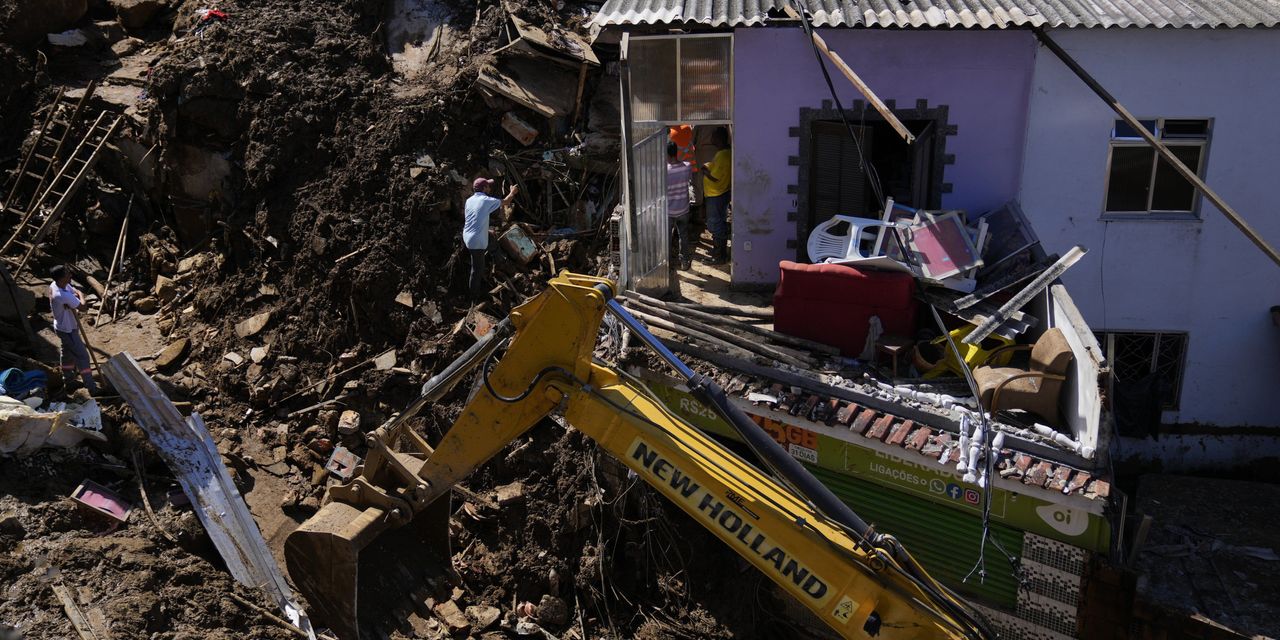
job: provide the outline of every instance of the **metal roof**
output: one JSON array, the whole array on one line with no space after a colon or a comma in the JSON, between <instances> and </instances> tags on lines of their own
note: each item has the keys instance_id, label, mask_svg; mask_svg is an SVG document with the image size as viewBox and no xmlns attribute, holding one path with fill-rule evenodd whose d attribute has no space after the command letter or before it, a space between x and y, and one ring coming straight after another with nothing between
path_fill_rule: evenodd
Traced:
<instances>
[{"instance_id":1,"label":"metal roof","mask_svg":"<svg viewBox=\"0 0 1280 640\"><path fill-rule=\"evenodd\" d=\"M1280 23L1280 0L797 0L806 4L817 26L926 28L932 27L979 28L1003 28L1029 26L1081 28L1134 27L1208 27L1212 28L1273 27ZM782 8L788 0L606 0L593 21L599 25L674 24L694 23L714 27L754 26L785 18Z\"/></svg>"}]
</instances>

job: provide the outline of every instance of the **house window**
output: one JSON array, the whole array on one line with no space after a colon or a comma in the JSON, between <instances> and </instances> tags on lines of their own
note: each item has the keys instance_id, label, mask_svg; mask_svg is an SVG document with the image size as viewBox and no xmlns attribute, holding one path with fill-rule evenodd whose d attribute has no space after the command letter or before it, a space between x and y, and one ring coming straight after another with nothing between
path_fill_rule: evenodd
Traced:
<instances>
[{"instance_id":1,"label":"house window","mask_svg":"<svg viewBox=\"0 0 1280 640\"><path fill-rule=\"evenodd\" d=\"M1192 184L1185 179L1148 144L1139 133L1123 121L1117 119L1111 135L1105 208L1106 214L1194 214L1197 209L1199 194ZM1167 146L1174 155L1199 175L1203 176L1207 146L1210 134L1210 121L1205 119L1160 119L1140 120L1144 127Z\"/></svg>"},{"instance_id":2,"label":"house window","mask_svg":"<svg viewBox=\"0 0 1280 640\"><path fill-rule=\"evenodd\" d=\"M1162 409L1174 411L1179 408L1188 334L1171 332L1107 332L1100 335L1100 341L1106 350L1106 357L1111 364L1112 374L1117 380L1132 383L1148 380L1157 385Z\"/></svg>"}]
</instances>

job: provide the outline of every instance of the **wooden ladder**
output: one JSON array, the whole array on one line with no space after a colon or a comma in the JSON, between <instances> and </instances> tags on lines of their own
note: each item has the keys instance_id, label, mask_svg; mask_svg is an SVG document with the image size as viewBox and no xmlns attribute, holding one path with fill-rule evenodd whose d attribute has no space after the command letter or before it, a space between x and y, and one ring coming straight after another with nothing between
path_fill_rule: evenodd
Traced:
<instances>
[{"instance_id":1,"label":"wooden ladder","mask_svg":"<svg viewBox=\"0 0 1280 640\"><path fill-rule=\"evenodd\" d=\"M0 249L0 257L6 256L15 246L26 250L14 268L14 277L20 274L48 231L60 217L92 168L99 158L102 150L121 125L123 117L102 111L48 186L25 214L13 234ZM41 210L47 205L52 207L45 213Z\"/></svg>"},{"instance_id":2,"label":"wooden ladder","mask_svg":"<svg viewBox=\"0 0 1280 640\"><path fill-rule=\"evenodd\" d=\"M71 136L79 123L80 116L95 91L97 80L90 82L81 98L73 104L65 93L65 89L60 89L36 133L36 139L28 148L14 176L11 188L0 209L3 214L13 214L19 219L25 218L35 202L45 188L50 177L57 174L56 168Z\"/></svg>"}]
</instances>

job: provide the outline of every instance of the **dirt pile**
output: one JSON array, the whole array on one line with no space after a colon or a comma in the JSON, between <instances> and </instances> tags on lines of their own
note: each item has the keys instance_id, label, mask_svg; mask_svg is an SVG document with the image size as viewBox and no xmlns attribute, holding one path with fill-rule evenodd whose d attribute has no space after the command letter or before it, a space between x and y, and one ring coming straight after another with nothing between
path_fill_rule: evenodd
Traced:
<instances>
[{"instance_id":1,"label":"dirt pile","mask_svg":"<svg viewBox=\"0 0 1280 640\"><path fill-rule=\"evenodd\" d=\"M463 35L434 73L407 79L396 75L383 46L385 3L377 0L224 0L214 3L224 18L200 12L207 2L171 2L173 38L150 36L135 55L115 61L142 85L126 103L139 120L120 141L130 162L107 168L60 225L56 250L101 280L121 221L131 215L123 271L107 294L126 310L119 323L165 336L168 348L138 354L175 401L187 402L204 417L272 549L278 555L285 536L319 507L325 488L338 481L321 466L337 446L365 454L364 435L410 402L422 381L472 343L463 293L466 265L457 237L472 177L483 175L516 181L512 173L547 161L502 130L497 102L473 90L478 67L509 31L507 10L495 3L444 2L452 30ZM534 621L560 638L773 637L798 633L782 622L766 580L574 431L548 419L468 478L469 498L455 500L453 563L460 581L441 584L408 615L388 618L392 637L445 637L462 611L475 637L514 637ZM44 454L30 463L69 455L44 472L7 464L0 478L0 512L14 510L17 534L0 533L0 579L15 586L0 608L0 622L21 622L28 637L66 637L72 630L47 586L44 561L93 591L82 605L106 615L115 638L217 637L229 628L254 637L283 637L270 622L224 594L244 592L225 574L191 513L167 504L162 465L148 470L160 528L137 523L100 537L61 499L86 475L135 496L126 436L114 460L93 452ZM545 228L529 227L544 249L528 266L495 251L493 298L484 309L496 317L530 295L557 269L599 272L603 238L586 231L558 240ZM468 389L459 388L413 424L434 442L462 408ZM514 7L522 19L546 27L569 23L581 8ZM574 185L606 207L605 183ZM575 144L547 123L545 146ZM352 433L338 428L345 412L360 424ZM617 115L593 116L589 106L580 126ZM517 205L514 220L529 220Z\"/></svg>"}]
</instances>

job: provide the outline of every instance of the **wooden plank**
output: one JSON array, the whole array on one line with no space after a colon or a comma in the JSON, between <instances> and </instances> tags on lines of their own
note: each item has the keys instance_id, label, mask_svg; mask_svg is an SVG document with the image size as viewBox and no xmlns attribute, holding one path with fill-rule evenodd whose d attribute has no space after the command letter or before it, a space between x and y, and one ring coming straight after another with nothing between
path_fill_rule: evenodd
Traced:
<instances>
[{"instance_id":1,"label":"wooden plank","mask_svg":"<svg viewBox=\"0 0 1280 640\"><path fill-rule=\"evenodd\" d=\"M1060 259L1034 279L973 331L963 338L962 342L969 345L978 344L987 337L998 327L1009 319L1010 314L1022 308L1079 260L1087 251L1083 246L1075 246L1064 254Z\"/></svg>"},{"instance_id":2,"label":"wooden plank","mask_svg":"<svg viewBox=\"0 0 1280 640\"><path fill-rule=\"evenodd\" d=\"M888 107L853 70L838 54L831 50L823 38L815 32L811 34L812 40L823 54L836 65L841 72L908 144L914 143L915 137ZM798 20L805 20L788 2L783 4L783 8L789 17Z\"/></svg>"},{"instance_id":3,"label":"wooden plank","mask_svg":"<svg viewBox=\"0 0 1280 640\"><path fill-rule=\"evenodd\" d=\"M74 598L69 589L63 585L53 585L52 589L62 605L77 632L83 640L100 640L75 602Z\"/></svg>"},{"instance_id":4,"label":"wooden plank","mask_svg":"<svg viewBox=\"0 0 1280 640\"><path fill-rule=\"evenodd\" d=\"M812 368L813 363L784 352L777 348L755 342L742 336L685 318L680 318L666 311L654 309L646 311L638 309L632 300L627 308L631 313L645 322L661 328L715 344L727 344L754 355L805 369Z\"/></svg>"},{"instance_id":5,"label":"wooden plank","mask_svg":"<svg viewBox=\"0 0 1280 640\"><path fill-rule=\"evenodd\" d=\"M748 333L773 342L800 349L833 355L839 355L839 348L766 329L737 320L727 316L703 312L660 300L634 292L628 292L624 298L648 308L654 308L681 314L702 322L725 327L740 333Z\"/></svg>"},{"instance_id":6,"label":"wooden plank","mask_svg":"<svg viewBox=\"0 0 1280 640\"><path fill-rule=\"evenodd\" d=\"M1122 118L1132 129L1136 131L1155 149L1157 153L1185 179L1193 185L1234 225L1275 263L1280 267L1280 253L1270 244L1191 169L1158 139L1110 93L1039 27L1032 27L1033 32L1039 40Z\"/></svg>"}]
</instances>

